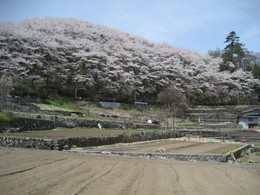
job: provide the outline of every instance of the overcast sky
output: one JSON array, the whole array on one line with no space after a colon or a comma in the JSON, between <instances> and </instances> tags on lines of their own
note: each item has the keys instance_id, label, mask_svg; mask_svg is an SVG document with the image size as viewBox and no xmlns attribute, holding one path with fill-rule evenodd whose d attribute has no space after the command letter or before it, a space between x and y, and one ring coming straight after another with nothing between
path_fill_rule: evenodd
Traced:
<instances>
[{"instance_id":1,"label":"overcast sky","mask_svg":"<svg viewBox=\"0 0 260 195\"><path fill-rule=\"evenodd\" d=\"M101 25L131 34L140 36L153 42L168 43L174 46L190 49L202 53L206 53L211 49L215 50L218 46L222 50L225 46L224 42L226 37L233 29L240 38L240 39L250 51L260 52L260 0L0 0L0 22L8 22L6 21L17 22L28 18L57 17L70 17L80 19L92 23Z\"/></svg>"}]
</instances>

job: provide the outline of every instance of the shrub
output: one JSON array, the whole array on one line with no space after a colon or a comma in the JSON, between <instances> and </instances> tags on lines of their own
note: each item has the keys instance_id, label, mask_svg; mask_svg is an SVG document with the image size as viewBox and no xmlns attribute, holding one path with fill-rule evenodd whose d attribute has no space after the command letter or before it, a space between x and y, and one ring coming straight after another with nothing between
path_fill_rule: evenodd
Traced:
<instances>
[{"instance_id":1,"label":"shrub","mask_svg":"<svg viewBox=\"0 0 260 195\"><path fill-rule=\"evenodd\" d=\"M17 117L11 112L0 112L0 123L10 123L14 121Z\"/></svg>"},{"instance_id":2,"label":"shrub","mask_svg":"<svg viewBox=\"0 0 260 195\"><path fill-rule=\"evenodd\" d=\"M132 110L133 109L133 105L129 104L124 104L123 107L124 110Z\"/></svg>"},{"instance_id":3,"label":"shrub","mask_svg":"<svg viewBox=\"0 0 260 195\"><path fill-rule=\"evenodd\" d=\"M259 154L258 152L254 155L259 156L260 156L260 152Z\"/></svg>"},{"instance_id":4,"label":"shrub","mask_svg":"<svg viewBox=\"0 0 260 195\"><path fill-rule=\"evenodd\" d=\"M249 159L248 162L249 163L256 163L256 161L254 160Z\"/></svg>"}]
</instances>

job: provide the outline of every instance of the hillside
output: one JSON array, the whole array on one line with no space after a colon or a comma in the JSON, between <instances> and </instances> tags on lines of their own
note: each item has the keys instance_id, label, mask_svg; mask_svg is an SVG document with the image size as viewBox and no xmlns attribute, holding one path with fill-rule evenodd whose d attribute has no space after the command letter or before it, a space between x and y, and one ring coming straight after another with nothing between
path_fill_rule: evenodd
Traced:
<instances>
[{"instance_id":1,"label":"hillside","mask_svg":"<svg viewBox=\"0 0 260 195\"><path fill-rule=\"evenodd\" d=\"M213 59L209 56L164 44L155 44L144 39L104 27L73 19L50 18L31 19L16 23L0 23L0 76L9 75L14 79L14 87L13 94L21 96L30 96L39 97L56 96L79 97L95 100L130 102L134 100L155 100L158 93L168 87L174 87L184 93L192 104L222 104L250 102L258 99L253 89L260 85L259 80L254 79L250 72L238 71L232 73L224 72L219 72L220 59Z\"/></svg>"}]
</instances>

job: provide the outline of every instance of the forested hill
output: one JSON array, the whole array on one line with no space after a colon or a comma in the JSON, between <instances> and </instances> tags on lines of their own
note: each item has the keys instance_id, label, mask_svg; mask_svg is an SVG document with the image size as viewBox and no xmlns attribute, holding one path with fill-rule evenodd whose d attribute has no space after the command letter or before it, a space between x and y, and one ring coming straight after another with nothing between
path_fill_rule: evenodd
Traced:
<instances>
[{"instance_id":1,"label":"forested hill","mask_svg":"<svg viewBox=\"0 0 260 195\"><path fill-rule=\"evenodd\" d=\"M75 19L49 18L42 19L31 19L16 23L0 23L0 71L1 76L5 75L12 76L14 88L13 93L22 96L30 95L39 97L56 96L84 97L96 100L124 101L143 100L155 100L158 93L167 88L172 87L184 93L192 103L232 103L257 98L253 88L259 86L259 80L254 79L250 72L245 72L241 70L232 73L226 72L219 72L219 64L222 59L213 59L209 56L164 44L157 44L138 37Z\"/></svg>"}]
</instances>

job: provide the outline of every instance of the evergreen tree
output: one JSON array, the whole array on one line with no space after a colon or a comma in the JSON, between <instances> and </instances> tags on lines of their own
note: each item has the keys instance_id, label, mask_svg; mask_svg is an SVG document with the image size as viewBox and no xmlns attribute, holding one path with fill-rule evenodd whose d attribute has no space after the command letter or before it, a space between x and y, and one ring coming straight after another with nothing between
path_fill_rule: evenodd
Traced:
<instances>
[{"instance_id":1,"label":"evergreen tree","mask_svg":"<svg viewBox=\"0 0 260 195\"><path fill-rule=\"evenodd\" d=\"M244 44L239 41L240 36L237 36L235 31L233 31L229 33L230 34L226 37L226 41L223 43L228 43L226 47L224 48L224 52L222 55L223 63L221 63L220 67L220 71L223 71L228 70L232 72L238 69L243 69L243 65L242 60L247 52L246 49L243 48Z\"/></svg>"},{"instance_id":2,"label":"evergreen tree","mask_svg":"<svg viewBox=\"0 0 260 195\"><path fill-rule=\"evenodd\" d=\"M260 65L255 65L253 70L252 71L253 75L255 78L260 79Z\"/></svg>"}]
</instances>

